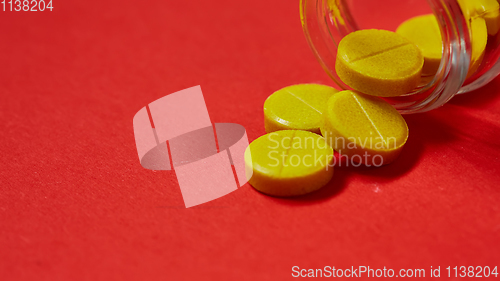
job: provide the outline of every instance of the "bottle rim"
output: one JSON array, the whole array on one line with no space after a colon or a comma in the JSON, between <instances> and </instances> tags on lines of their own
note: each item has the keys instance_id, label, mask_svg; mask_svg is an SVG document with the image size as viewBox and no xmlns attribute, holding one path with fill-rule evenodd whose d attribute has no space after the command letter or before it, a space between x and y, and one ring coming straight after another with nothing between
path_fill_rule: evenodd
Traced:
<instances>
[{"instance_id":1,"label":"bottle rim","mask_svg":"<svg viewBox=\"0 0 500 281\"><path fill-rule=\"evenodd\" d=\"M393 98L386 98L397 110L404 114L425 112L439 107L443 105L456 95L474 90L488 83L500 73L500 60L496 61L489 70L477 77L474 81L463 86L466 80L471 58L471 46L469 32L466 20L456 0L426 0L427 3L436 17L440 27L443 43L443 55L440 66L436 74L428 80L426 84L419 87L407 95ZM337 45L341 38L351 32L359 29L344 0L300 0L300 15L303 31L310 47L323 68L333 81L342 89L351 89L338 78L335 72L335 59ZM336 5L335 24L331 24L332 5Z\"/></svg>"}]
</instances>

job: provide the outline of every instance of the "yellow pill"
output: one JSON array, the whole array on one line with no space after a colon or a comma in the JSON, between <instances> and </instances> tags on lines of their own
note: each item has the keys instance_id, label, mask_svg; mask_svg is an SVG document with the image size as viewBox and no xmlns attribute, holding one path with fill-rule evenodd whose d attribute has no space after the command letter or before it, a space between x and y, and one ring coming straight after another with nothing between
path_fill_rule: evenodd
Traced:
<instances>
[{"instance_id":1,"label":"yellow pill","mask_svg":"<svg viewBox=\"0 0 500 281\"><path fill-rule=\"evenodd\" d=\"M408 127L403 117L388 103L380 98L366 95L349 90L340 92L333 96L328 102L327 109L323 115L323 123L321 127L321 132L331 146L342 155L347 156L349 161L353 163L360 163L370 166L379 166L388 164L395 160L400 153L408 137Z\"/></svg>"},{"instance_id":2,"label":"yellow pill","mask_svg":"<svg viewBox=\"0 0 500 281\"><path fill-rule=\"evenodd\" d=\"M422 54L418 47L397 33L384 30L368 29L370 30L360 30L349 34L342 39L339 44L336 62L336 71L340 79L346 84L352 88L369 95L385 97L399 96L410 92L418 86L424 61Z\"/></svg>"},{"instance_id":3,"label":"yellow pill","mask_svg":"<svg viewBox=\"0 0 500 281\"><path fill-rule=\"evenodd\" d=\"M495 0L457 0L467 20L476 17L480 17L484 19L486 23L487 27L488 34L493 36L497 33L500 27L500 8L499 3Z\"/></svg>"},{"instance_id":4,"label":"yellow pill","mask_svg":"<svg viewBox=\"0 0 500 281\"><path fill-rule=\"evenodd\" d=\"M270 195L279 196L291 196L302 195L316 190L322 187L328 183L332 177L333 173L333 150L330 146L326 144L325 139L318 135L307 131L291 130L283 130L264 135L251 143L245 152L245 162L247 169L252 169L253 173L249 181L252 186L259 191Z\"/></svg>"},{"instance_id":5,"label":"yellow pill","mask_svg":"<svg viewBox=\"0 0 500 281\"><path fill-rule=\"evenodd\" d=\"M304 130L320 134L321 115L325 108L328 100L334 93L339 91L329 86L315 84L300 84L283 88L277 91L267 98L264 104L265 130L269 133L280 130Z\"/></svg>"},{"instance_id":6,"label":"yellow pill","mask_svg":"<svg viewBox=\"0 0 500 281\"><path fill-rule=\"evenodd\" d=\"M331 12L331 17L333 22L336 27L343 26L345 26L345 22L340 10L340 9L344 4L338 0L328 0L327 3L328 6Z\"/></svg>"},{"instance_id":7,"label":"yellow pill","mask_svg":"<svg viewBox=\"0 0 500 281\"><path fill-rule=\"evenodd\" d=\"M434 75L437 71L440 65L443 51L442 43L442 39L438 22L433 14L414 17L409 19L404 22L397 28L396 32L415 44L421 51L424 58L424 63L422 71L422 74L427 76Z\"/></svg>"},{"instance_id":8,"label":"yellow pill","mask_svg":"<svg viewBox=\"0 0 500 281\"><path fill-rule=\"evenodd\" d=\"M485 19L480 17L475 18L470 18L470 27L471 45L472 43L471 52L471 60L468 73L467 78L469 77L477 71L482 61L484 56L487 43L487 37L488 37L486 24Z\"/></svg>"}]
</instances>

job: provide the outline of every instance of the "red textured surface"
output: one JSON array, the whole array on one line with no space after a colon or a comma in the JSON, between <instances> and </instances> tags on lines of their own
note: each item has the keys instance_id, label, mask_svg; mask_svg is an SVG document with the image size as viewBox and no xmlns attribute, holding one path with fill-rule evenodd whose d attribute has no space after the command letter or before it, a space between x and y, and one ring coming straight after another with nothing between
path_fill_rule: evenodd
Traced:
<instances>
[{"instance_id":1,"label":"red textured surface","mask_svg":"<svg viewBox=\"0 0 500 281\"><path fill-rule=\"evenodd\" d=\"M245 126L251 141L264 133L262 105L268 95L281 87L302 82L332 83L312 55L301 29L297 1L73 1L54 1L54 12L0 12L1 35L0 52L0 155L0 280L291 280L292 267L309 268L365 266L395 268L427 268L431 266L500 265L500 151L500 78L476 92L457 97L444 107L429 113L406 117L410 130L410 138L400 158L392 165L377 169L337 168L333 183L315 193L297 199L277 199L258 193L247 184L224 198L185 210L174 171L155 172L143 169L139 163L133 137L132 118L140 108L162 96L195 85L201 85L213 122L234 122Z\"/></svg>"}]
</instances>

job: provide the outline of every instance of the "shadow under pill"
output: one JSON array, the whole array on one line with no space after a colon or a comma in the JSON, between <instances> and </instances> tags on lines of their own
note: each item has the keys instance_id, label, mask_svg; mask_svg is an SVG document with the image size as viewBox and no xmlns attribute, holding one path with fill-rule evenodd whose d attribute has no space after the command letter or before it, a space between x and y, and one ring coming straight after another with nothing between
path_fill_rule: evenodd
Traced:
<instances>
[{"instance_id":1,"label":"shadow under pill","mask_svg":"<svg viewBox=\"0 0 500 281\"><path fill-rule=\"evenodd\" d=\"M316 191L304 195L292 197L283 198L277 197L274 198L276 202L286 205L304 205L315 204L322 201L325 201L342 193L343 190L348 186L347 181L351 175L352 171L339 169L335 168L332 180L328 184Z\"/></svg>"}]
</instances>

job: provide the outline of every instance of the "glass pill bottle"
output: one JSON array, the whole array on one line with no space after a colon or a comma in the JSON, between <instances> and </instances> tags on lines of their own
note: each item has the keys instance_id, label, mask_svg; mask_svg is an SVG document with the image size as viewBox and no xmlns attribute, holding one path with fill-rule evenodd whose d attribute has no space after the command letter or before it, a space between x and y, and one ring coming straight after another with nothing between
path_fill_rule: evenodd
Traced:
<instances>
[{"instance_id":1,"label":"glass pill bottle","mask_svg":"<svg viewBox=\"0 0 500 281\"><path fill-rule=\"evenodd\" d=\"M473 6L484 1L485 5L495 4L496 0L300 0L300 13L302 25L306 38L316 57L324 69L337 85L343 89L351 89L343 83L336 74L335 65L338 44L342 38L351 32L362 29L382 29L395 31L401 23L413 17L429 14L434 14L440 29L442 42L442 56L440 64L435 73L422 77L420 85L411 92L405 95L385 99L403 114L424 112L440 107L451 99L454 95L470 92L483 86L496 77L500 72L500 31L490 31L488 26L487 43L481 58L480 64L473 72L469 71L473 59L472 50L473 30L471 26L471 17L484 16L484 14L471 14L466 2ZM498 9L488 10L489 24L500 27L500 17Z\"/></svg>"}]
</instances>

